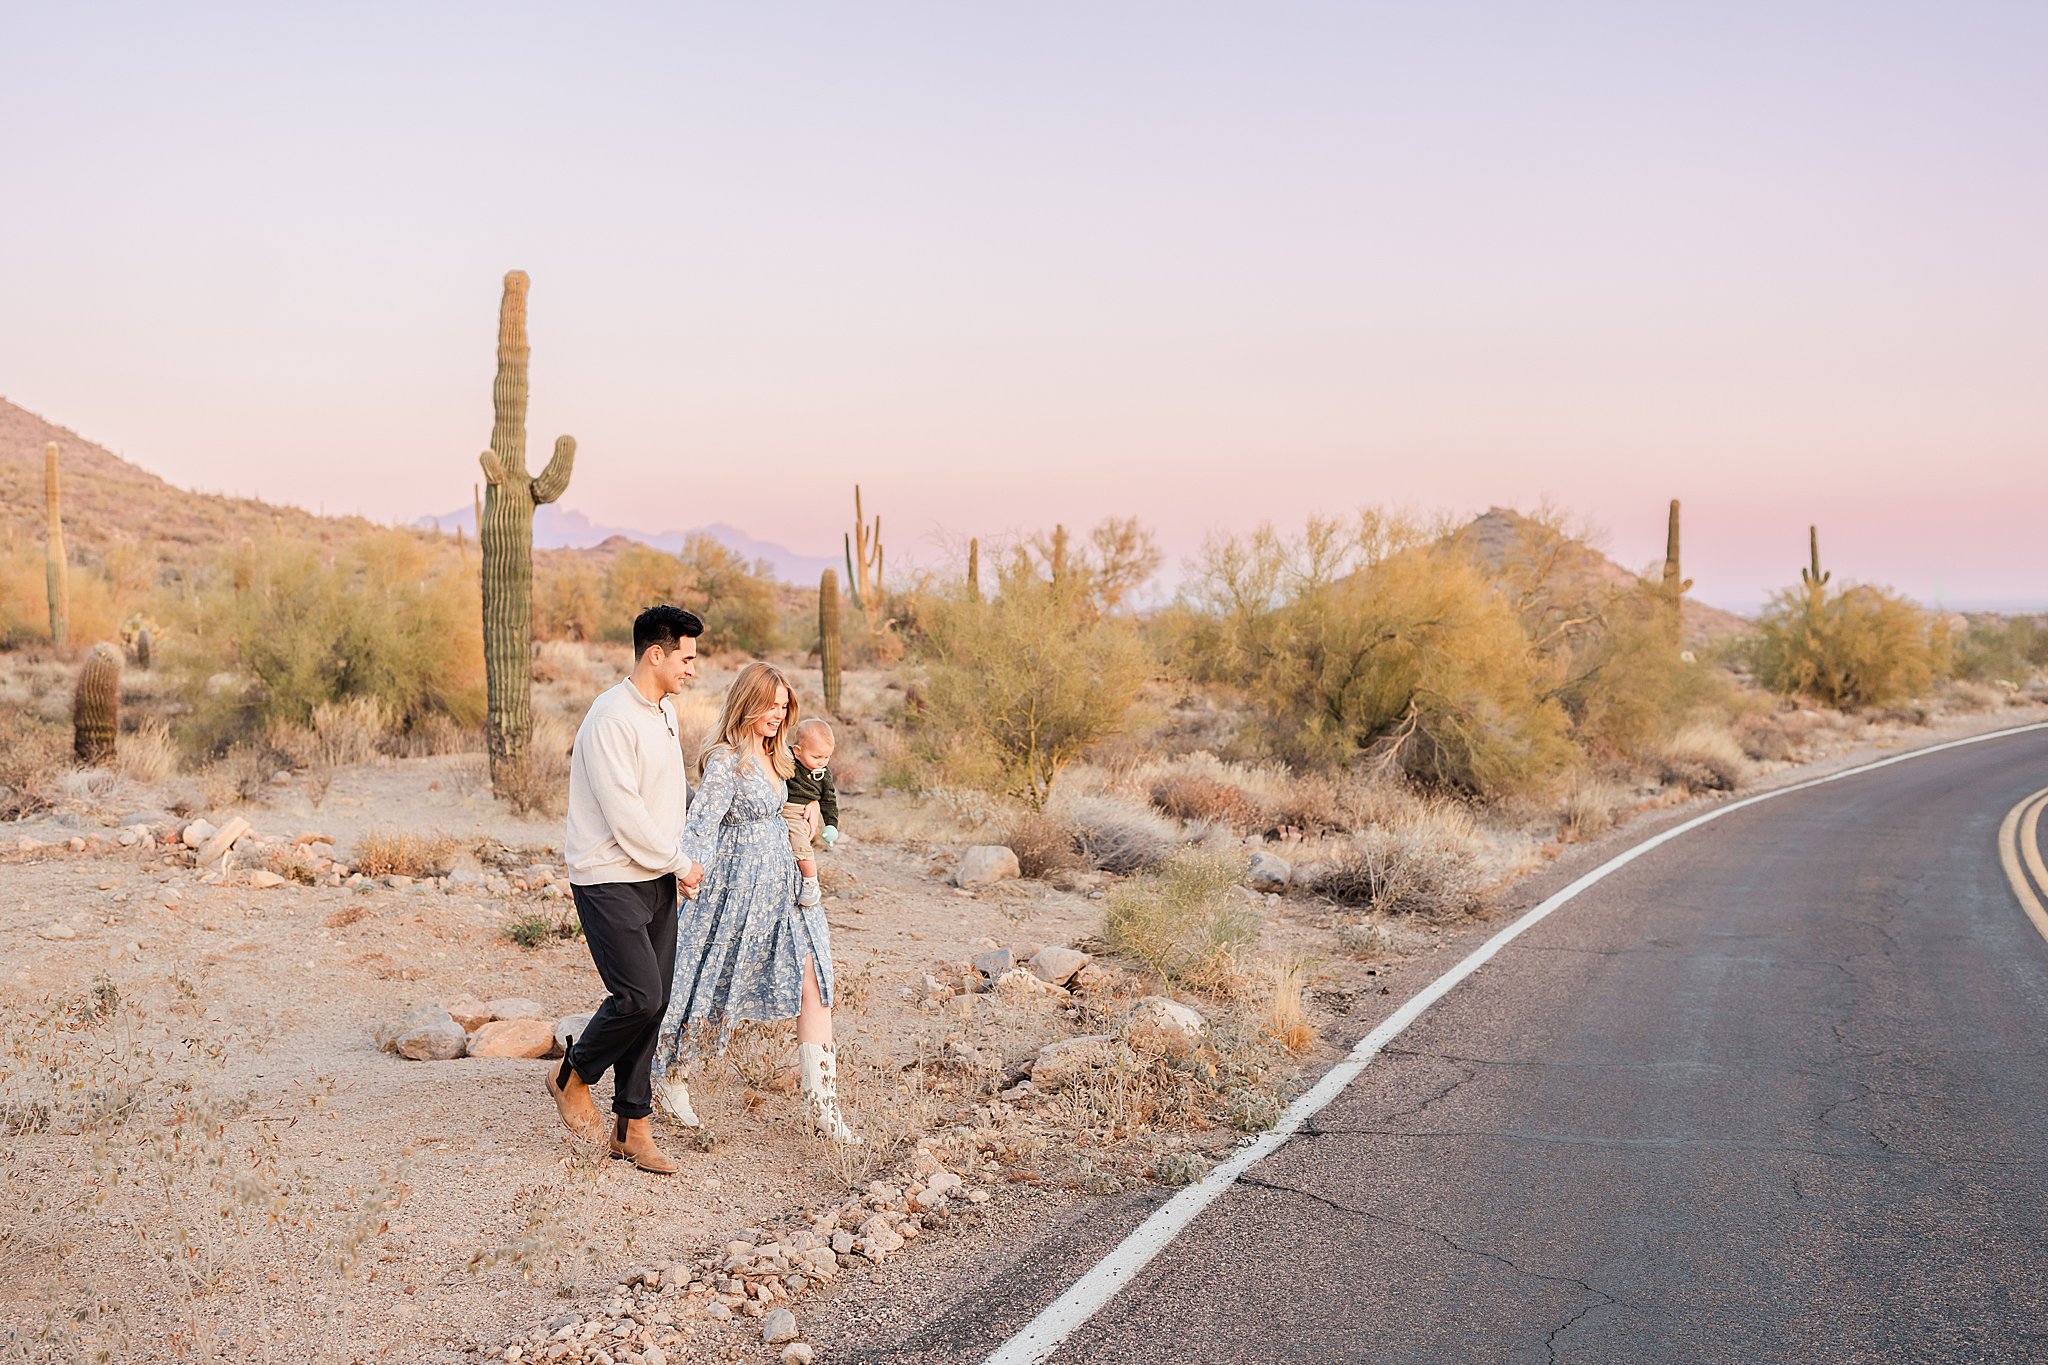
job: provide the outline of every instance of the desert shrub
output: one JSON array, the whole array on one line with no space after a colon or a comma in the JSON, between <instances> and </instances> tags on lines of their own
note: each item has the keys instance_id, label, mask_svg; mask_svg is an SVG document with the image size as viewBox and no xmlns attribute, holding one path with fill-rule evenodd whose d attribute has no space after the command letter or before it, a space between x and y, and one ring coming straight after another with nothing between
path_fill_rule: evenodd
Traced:
<instances>
[{"instance_id":1,"label":"desert shrub","mask_svg":"<svg viewBox=\"0 0 2048 1365\"><path fill-rule=\"evenodd\" d=\"M47 808L55 802L72 760L71 737L66 729L41 721L24 710L0 708L0 818L15 819Z\"/></svg>"},{"instance_id":2,"label":"desert shrub","mask_svg":"<svg viewBox=\"0 0 2048 1365\"><path fill-rule=\"evenodd\" d=\"M581 921L572 910L558 915L543 910L530 908L518 912L501 930L502 937L524 949L535 949L557 941L582 937Z\"/></svg>"},{"instance_id":3,"label":"desert shrub","mask_svg":"<svg viewBox=\"0 0 2048 1365\"><path fill-rule=\"evenodd\" d=\"M2000 709L2005 703L2007 694L1996 687L1976 682L1955 680L1942 689L1941 699L1944 709L1963 714L1975 714Z\"/></svg>"},{"instance_id":4,"label":"desert shrub","mask_svg":"<svg viewBox=\"0 0 2048 1365\"><path fill-rule=\"evenodd\" d=\"M1371 959L1387 956L1394 950L1395 936L1390 927L1383 923L1371 920L1360 920L1338 924L1334 936L1340 949L1356 957Z\"/></svg>"},{"instance_id":5,"label":"desert shrub","mask_svg":"<svg viewBox=\"0 0 2048 1365\"><path fill-rule=\"evenodd\" d=\"M576 730L566 721L550 713L536 712L528 752L521 761L506 771L498 790L517 813L528 815L559 816L566 810L570 764Z\"/></svg>"},{"instance_id":6,"label":"desert shrub","mask_svg":"<svg viewBox=\"0 0 2048 1365\"><path fill-rule=\"evenodd\" d=\"M375 697L361 694L314 705L309 721L274 720L266 730L266 742L296 768L332 767L366 763L376 758L389 730L384 705Z\"/></svg>"},{"instance_id":7,"label":"desert shrub","mask_svg":"<svg viewBox=\"0 0 2048 1365\"><path fill-rule=\"evenodd\" d=\"M1954 633L1953 658L1955 675L1970 682L2024 685L2048 665L2048 620L2038 616L1995 617L1986 615L1969 618L1964 629Z\"/></svg>"},{"instance_id":8,"label":"desert shrub","mask_svg":"<svg viewBox=\"0 0 2048 1365\"><path fill-rule=\"evenodd\" d=\"M1153 783L1150 790L1151 802L1165 813L1179 819L1223 824L1240 833L1248 832L1262 825L1264 812L1258 803L1240 787L1213 777L1184 772L1168 775Z\"/></svg>"},{"instance_id":9,"label":"desert shrub","mask_svg":"<svg viewBox=\"0 0 2048 1365\"><path fill-rule=\"evenodd\" d=\"M1182 842L1179 828L1149 809L1111 796L1098 794L1064 799L1053 812L1070 831L1077 857L1089 867L1121 875L1153 870L1165 864Z\"/></svg>"},{"instance_id":10,"label":"desert shrub","mask_svg":"<svg viewBox=\"0 0 2048 1365\"><path fill-rule=\"evenodd\" d=\"M921 618L926 685L907 719L922 757L960 780L989 783L1042 809L1059 774L1090 746L1122 731L1150 669L1130 621L1097 613L1096 603L1070 583L1047 583L1015 566L1004 572L994 600L975 602L963 596L928 598Z\"/></svg>"},{"instance_id":11,"label":"desert shrub","mask_svg":"<svg viewBox=\"0 0 2048 1365\"><path fill-rule=\"evenodd\" d=\"M1318 1035L1308 1020L1305 1002L1305 984L1310 964L1297 958L1267 963L1262 974L1268 993L1265 1015L1261 1022L1261 1031L1287 1053L1300 1053L1312 1047Z\"/></svg>"},{"instance_id":12,"label":"desert shrub","mask_svg":"<svg viewBox=\"0 0 2048 1365\"><path fill-rule=\"evenodd\" d=\"M1375 827L1356 836L1347 851L1331 860L1315 886L1318 893L1341 904L1361 906L1384 915L1409 914L1440 920L1477 912L1484 904L1484 878L1478 863L1479 849L1471 816L1462 808L1439 803L1392 824Z\"/></svg>"},{"instance_id":13,"label":"desert shrub","mask_svg":"<svg viewBox=\"0 0 2048 1365\"><path fill-rule=\"evenodd\" d=\"M1039 810L1027 813L1010 825L1002 840L1016 854L1023 876L1041 879L1056 872L1077 867L1081 864L1072 828L1057 818Z\"/></svg>"},{"instance_id":14,"label":"desert shrub","mask_svg":"<svg viewBox=\"0 0 2048 1365\"><path fill-rule=\"evenodd\" d=\"M383 749L396 757L411 758L473 752L480 752L484 746L483 732L474 728L466 728L445 715L431 714L417 718L403 730L388 734Z\"/></svg>"},{"instance_id":15,"label":"desert shrub","mask_svg":"<svg viewBox=\"0 0 2048 1365\"><path fill-rule=\"evenodd\" d=\"M316 707L363 696L378 701L389 723L404 725L437 712L465 725L481 724L484 703L480 613L476 580L439 563L423 538L394 531L367 536L330 558L320 547L292 542L268 542L260 549L239 549L217 568L212 586L185 607L175 657L193 710L193 739L201 749L217 752L277 721L309 726Z\"/></svg>"},{"instance_id":16,"label":"desert shrub","mask_svg":"<svg viewBox=\"0 0 2048 1365\"><path fill-rule=\"evenodd\" d=\"M591 563L578 552L537 552L534 558L532 604L534 637L542 642L585 641L595 639L617 623L611 619L605 579ZM639 608L625 618L628 623Z\"/></svg>"},{"instance_id":17,"label":"desert shrub","mask_svg":"<svg viewBox=\"0 0 2048 1365\"><path fill-rule=\"evenodd\" d=\"M1114 947L1131 954L1168 979L1211 990L1228 988L1236 977L1238 957L1258 938L1259 919L1238 890L1246 862L1240 855L1207 850L1186 850L1175 855L1157 872L1120 885L1109 894L1105 904L1106 935Z\"/></svg>"},{"instance_id":18,"label":"desert shrub","mask_svg":"<svg viewBox=\"0 0 2048 1365\"><path fill-rule=\"evenodd\" d=\"M442 876L453 869L455 859L461 848L459 841L444 833L428 831L375 830L366 832L357 839L357 851L352 866L358 872L370 877L401 875L416 878Z\"/></svg>"},{"instance_id":19,"label":"desert shrub","mask_svg":"<svg viewBox=\"0 0 2048 1365\"><path fill-rule=\"evenodd\" d=\"M1731 726L1732 732L1745 755L1753 761L1779 763L1793 761L1804 739L1807 728L1797 712L1789 713L1751 714L1738 717Z\"/></svg>"},{"instance_id":20,"label":"desert shrub","mask_svg":"<svg viewBox=\"0 0 2048 1365\"><path fill-rule=\"evenodd\" d=\"M706 628L700 644L707 653L734 651L758 656L781 646L773 572L766 560L749 563L739 554L704 533L690 535L674 556L639 543L625 548L613 558L604 581L605 620L598 637L630 643L632 619L648 606L666 602L693 610L703 618Z\"/></svg>"},{"instance_id":21,"label":"desert shrub","mask_svg":"<svg viewBox=\"0 0 2048 1365\"><path fill-rule=\"evenodd\" d=\"M1199 562L1193 593L1220 621L1226 665L1239 674L1262 711L1272 747L1296 763L1321 767L1370 757L1428 782L1476 794L1512 793L1540 787L1574 758L1564 710L1554 698L1556 674L1533 650L1513 609L1461 552L1416 527L1366 514L1352 527L1317 519L1293 542L1265 529L1248 538L1211 542Z\"/></svg>"},{"instance_id":22,"label":"desert shrub","mask_svg":"<svg viewBox=\"0 0 2048 1365\"><path fill-rule=\"evenodd\" d=\"M1876 587L1855 584L1831 595L1822 588L1780 591L1758 621L1756 668L1760 682L1783 694L1804 694L1836 708L1883 705L1925 692L1943 672L1948 651L1946 626L1937 629L1925 611L1901 596Z\"/></svg>"},{"instance_id":23,"label":"desert shrub","mask_svg":"<svg viewBox=\"0 0 2048 1365\"><path fill-rule=\"evenodd\" d=\"M1735 791L1746 783L1750 775L1749 763L1740 743L1729 730L1716 726L1697 724L1687 727L1661 746L1656 758L1661 781L1682 785L1693 791Z\"/></svg>"}]
</instances>

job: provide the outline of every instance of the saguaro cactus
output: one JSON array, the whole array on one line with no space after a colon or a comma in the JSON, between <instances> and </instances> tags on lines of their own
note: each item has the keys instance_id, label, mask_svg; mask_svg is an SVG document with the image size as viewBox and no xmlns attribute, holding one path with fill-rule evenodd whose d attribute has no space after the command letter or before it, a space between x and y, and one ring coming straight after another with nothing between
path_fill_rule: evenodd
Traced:
<instances>
[{"instance_id":1,"label":"saguaro cactus","mask_svg":"<svg viewBox=\"0 0 2048 1365\"><path fill-rule=\"evenodd\" d=\"M1809 592L1818 595L1831 578L1831 571L1823 573L1819 560L1817 537L1817 527L1810 525L1809 531L1810 549L1810 568L1801 569L1801 577Z\"/></svg>"},{"instance_id":2,"label":"saguaro cactus","mask_svg":"<svg viewBox=\"0 0 2048 1365\"><path fill-rule=\"evenodd\" d=\"M133 646L137 664L144 671L149 671L153 665L155 644L152 630L146 625L138 629L134 638Z\"/></svg>"},{"instance_id":3,"label":"saguaro cactus","mask_svg":"<svg viewBox=\"0 0 2048 1365\"><path fill-rule=\"evenodd\" d=\"M836 570L829 568L822 571L819 592L820 661L825 709L835 715L839 712L841 693L841 635L838 580Z\"/></svg>"},{"instance_id":4,"label":"saguaro cactus","mask_svg":"<svg viewBox=\"0 0 2048 1365\"><path fill-rule=\"evenodd\" d=\"M96 765L111 762L116 754L119 725L119 685L123 654L117 646L103 642L94 646L87 656L78 676L74 698L74 753L81 763Z\"/></svg>"},{"instance_id":5,"label":"saguaro cactus","mask_svg":"<svg viewBox=\"0 0 2048 1365\"><path fill-rule=\"evenodd\" d=\"M1693 585L1693 580L1682 578L1680 563L1680 500L1674 499L1670 502L1667 530L1667 545L1660 588L1666 614L1666 627L1675 639L1682 633L1682 597Z\"/></svg>"},{"instance_id":6,"label":"saguaro cactus","mask_svg":"<svg viewBox=\"0 0 2048 1365\"><path fill-rule=\"evenodd\" d=\"M509 774L524 760L531 734L532 572L532 527L536 506L559 499L570 481L576 446L572 436L558 437L552 458L538 477L528 475L525 449L529 351L526 332L527 274L514 270L504 277L500 314L491 447L479 457L488 486L479 523L483 627L487 691L487 747L494 788L503 792Z\"/></svg>"},{"instance_id":7,"label":"saguaro cactus","mask_svg":"<svg viewBox=\"0 0 2048 1365\"><path fill-rule=\"evenodd\" d=\"M876 615L881 608L883 557L879 514L870 523L865 519L860 486L855 485L856 526L851 536L844 537L850 591L854 605L867 619L870 630L874 628Z\"/></svg>"},{"instance_id":8,"label":"saguaro cactus","mask_svg":"<svg viewBox=\"0 0 2048 1365\"><path fill-rule=\"evenodd\" d=\"M969 599L978 604L980 600L978 538L970 538L967 566L966 581Z\"/></svg>"},{"instance_id":9,"label":"saguaro cactus","mask_svg":"<svg viewBox=\"0 0 2048 1365\"><path fill-rule=\"evenodd\" d=\"M45 472L47 515L46 558L46 585L52 643L60 649L69 646L69 622L68 565L62 529L58 458L59 448L57 442L48 442L45 451Z\"/></svg>"}]
</instances>

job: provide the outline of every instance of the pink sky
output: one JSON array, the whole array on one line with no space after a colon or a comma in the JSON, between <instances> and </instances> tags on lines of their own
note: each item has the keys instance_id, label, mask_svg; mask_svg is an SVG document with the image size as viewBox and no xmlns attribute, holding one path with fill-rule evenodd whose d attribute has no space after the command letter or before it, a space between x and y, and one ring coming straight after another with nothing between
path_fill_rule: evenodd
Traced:
<instances>
[{"instance_id":1,"label":"pink sky","mask_svg":"<svg viewBox=\"0 0 2048 1365\"><path fill-rule=\"evenodd\" d=\"M858 477L902 558L934 556L937 531L992 535L1135 512L1178 558L1208 533L1378 502L1466 512L1551 498L1601 527L1625 564L1660 555L1665 500L1685 498L1687 567L1704 599L1743 606L1796 577L1810 520L1839 576L1888 582L1928 600L2048 602L2035 515L2048 498L2048 231L2048 10L2035 6L1501 4L754 7L739 11L365 6L318 19L261 8L52 7L15 18L0 64L10 212L0 216L0 392L180 483L401 520L466 504L486 436L498 276L515 265L532 273L533 451L570 430L583 449L567 502L599 521L657 529L725 521L807 553L835 552Z\"/></svg>"}]
</instances>

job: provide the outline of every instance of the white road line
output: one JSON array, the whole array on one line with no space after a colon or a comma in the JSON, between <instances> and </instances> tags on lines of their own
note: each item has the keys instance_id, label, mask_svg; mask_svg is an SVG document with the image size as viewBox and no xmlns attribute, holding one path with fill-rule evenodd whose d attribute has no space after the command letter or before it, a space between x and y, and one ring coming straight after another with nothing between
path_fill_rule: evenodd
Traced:
<instances>
[{"instance_id":1,"label":"white road line","mask_svg":"<svg viewBox=\"0 0 2048 1365\"><path fill-rule=\"evenodd\" d=\"M1679 836L1731 813L1760 803L1936 753L2048 728L2043 722L1948 741L1741 799L1694 817L1633 846L1578 878L1509 924L1416 995L1361 1039L1349 1054L1287 1108L1274 1128L1212 1169L1205 1178L1171 1198L1052 1303L986 1358L985 1365L1038 1365L1111 1300L1206 1207L1226 1191L1250 1167L1271 1154L1350 1085L1377 1054L1431 1006L1520 935L1620 868Z\"/></svg>"}]
</instances>

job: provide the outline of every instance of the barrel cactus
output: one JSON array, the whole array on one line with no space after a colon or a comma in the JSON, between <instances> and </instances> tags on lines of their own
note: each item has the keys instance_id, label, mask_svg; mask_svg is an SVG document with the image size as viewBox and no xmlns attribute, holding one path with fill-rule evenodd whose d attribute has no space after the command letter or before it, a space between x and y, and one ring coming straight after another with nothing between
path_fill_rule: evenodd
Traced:
<instances>
[{"instance_id":1,"label":"barrel cactus","mask_svg":"<svg viewBox=\"0 0 2048 1365\"><path fill-rule=\"evenodd\" d=\"M111 643L99 643L89 652L79 673L74 696L74 752L81 764L96 765L108 763L115 759L119 726L119 688L123 652Z\"/></svg>"},{"instance_id":2,"label":"barrel cactus","mask_svg":"<svg viewBox=\"0 0 2048 1365\"><path fill-rule=\"evenodd\" d=\"M822 571L819 592L820 659L825 709L835 715L839 713L841 694L841 635L838 578L835 570L828 568Z\"/></svg>"},{"instance_id":3,"label":"barrel cactus","mask_svg":"<svg viewBox=\"0 0 2048 1365\"><path fill-rule=\"evenodd\" d=\"M45 451L45 468L47 523L46 548L46 585L52 643L59 649L67 647L69 640L68 564L62 528L59 476L59 448L57 442L48 442Z\"/></svg>"},{"instance_id":4,"label":"barrel cactus","mask_svg":"<svg viewBox=\"0 0 2048 1365\"><path fill-rule=\"evenodd\" d=\"M490 448L479 457L487 483L479 529L482 611L487 693L487 748L494 787L503 793L510 777L524 761L531 738L532 572L532 532L536 507L559 499L570 480L577 445L571 436L558 437L551 460L537 478L527 470L525 421L528 403L527 274L515 270L504 276L493 396L494 422Z\"/></svg>"}]
</instances>

